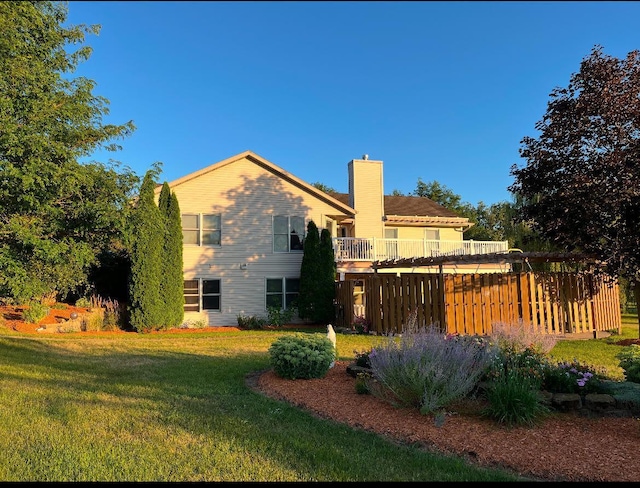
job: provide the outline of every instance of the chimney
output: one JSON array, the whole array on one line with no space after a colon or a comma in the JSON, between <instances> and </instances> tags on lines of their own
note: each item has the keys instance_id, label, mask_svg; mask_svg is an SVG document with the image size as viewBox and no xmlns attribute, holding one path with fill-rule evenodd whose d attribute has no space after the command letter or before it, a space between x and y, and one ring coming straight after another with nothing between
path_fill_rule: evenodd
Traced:
<instances>
[{"instance_id":1,"label":"chimney","mask_svg":"<svg viewBox=\"0 0 640 488\"><path fill-rule=\"evenodd\" d=\"M349 205L354 208L357 212L354 218L354 237L367 238L373 237L384 238L384 220L383 161L368 160L368 155L364 154L362 159L355 159L348 162L349 182Z\"/></svg>"}]
</instances>

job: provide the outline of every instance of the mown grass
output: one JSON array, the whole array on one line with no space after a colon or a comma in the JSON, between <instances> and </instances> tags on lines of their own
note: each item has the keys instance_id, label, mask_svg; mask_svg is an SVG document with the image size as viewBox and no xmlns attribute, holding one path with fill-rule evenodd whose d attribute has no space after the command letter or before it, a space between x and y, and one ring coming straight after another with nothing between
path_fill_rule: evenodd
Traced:
<instances>
[{"instance_id":1,"label":"mown grass","mask_svg":"<svg viewBox=\"0 0 640 488\"><path fill-rule=\"evenodd\" d=\"M559 361L570 361L575 358L584 363L603 368L610 379L617 381L624 381L624 375L623 371L619 366L619 360L615 357L621 351L621 347L615 343L624 339L637 339L639 335L638 328L638 320L636 315L627 314L622 316L622 330L620 334L614 334L605 338L585 340L563 340L556 343L555 347L551 351L550 356Z\"/></svg>"},{"instance_id":2,"label":"mown grass","mask_svg":"<svg viewBox=\"0 0 640 488\"><path fill-rule=\"evenodd\" d=\"M432 453L414 445L400 445L380 436L316 417L300 409L254 392L246 384L246 375L269 368L268 348L278 336L296 331L242 331L216 332L197 330L175 334L117 334L94 337L80 334L33 335L10 332L0 333L0 453L0 481L522 481L507 471L479 468L459 458ZM558 342L552 353L561 357L597 358L612 365L615 347L604 340ZM381 337L337 334L339 360L353 360L354 352L369 349ZM637 337L637 323L625 326L621 337Z\"/></svg>"},{"instance_id":3,"label":"mown grass","mask_svg":"<svg viewBox=\"0 0 640 488\"><path fill-rule=\"evenodd\" d=\"M398 445L377 435L318 418L288 404L259 395L247 386L244 375L269 368L268 347L283 331L204 332L198 331L175 334L123 334L95 337L72 334L46 336L9 333L0 336L0 481L506 481L519 479L508 472L478 468L456 458L429 453L416 446ZM339 359L353 359L353 349L370 347L374 337L338 335Z\"/></svg>"}]
</instances>

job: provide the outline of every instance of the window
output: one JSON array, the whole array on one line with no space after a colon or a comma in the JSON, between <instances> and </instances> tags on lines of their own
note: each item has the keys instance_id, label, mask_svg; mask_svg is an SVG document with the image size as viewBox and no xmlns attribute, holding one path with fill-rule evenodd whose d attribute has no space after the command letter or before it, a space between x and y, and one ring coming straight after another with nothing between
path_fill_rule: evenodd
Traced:
<instances>
[{"instance_id":1,"label":"window","mask_svg":"<svg viewBox=\"0 0 640 488\"><path fill-rule=\"evenodd\" d=\"M285 309L295 308L297 303L299 292L299 286L300 282L299 278L268 278L266 281L266 308L274 307L280 310Z\"/></svg>"},{"instance_id":2,"label":"window","mask_svg":"<svg viewBox=\"0 0 640 488\"><path fill-rule=\"evenodd\" d=\"M183 244L204 245L212 245L219 246L221 243L221 214L182 214Z\"/></svg>"},{"instance_id":3,"label":"window","mask_svg":"<svg viewBox=\"0 0 640 488\"><path fill-rule=\"evenodd\" d=\"M440 242L425 242L425 255L437 256L441 255L440 246ZM440 239L439 233L439 229L425 229L425 241L436 241Z\"/></svg>"},{"instance_id":4,"label":"window","mask_svg":"<svg viewBox=\"0 0 640 488\"><path fill-rule=\"evenodd\" d=\"M191 215L183 214L181 217L182 221L183 233L183 244L193 244L198 245L200 244L199 235L199 215Z\"/></svg>"},{"instance_id":5,"label":"window","mask_svg":"<svg viewBox=\"0 0 640 488\"><path fill-rule=\"evenodd\" d=\"M425 239L428 240L439 240L439 230L437 229L425 229Z\"/></svg>"},{"instance_id":6,"label":"window","mask_svg":"<svg viewBox=\"0 0 640 488\"><path fill-rule=\"evenodd\" d=\"M185 312L198 312L201 310L208 310L221 311L221 306L220 279L194 279L192 280L184 280L184 308Z\"/></svg>"},{"instance_id":7,"label":"window","mask_svg":"<svg viewBox=\"0 0 640 488\"><path fill-rule=\"evenodd\" d=\"M398 235L398 229L389 227L384 229L385 247L384 251L386 251L385 259L397 259L401 256L398 255L398 241L397 243Z\"/></svg>"},{"instance_id":8,"label":"window","mask_svg":"<svg viewBox=\"0 0 640 488\"><path fill-rule=\"evenodd\" d=\"M278 215L273 217L273 232L274 252L281 252L302 251L305 234L305 222L304 217Z\"/></svg>"},{"instance_id":9,"label":"window","mask_svg":"<svg viewBox=\"0 0 640 488\"><path fill-rule=\"evenodd\" d=\"M184 312L199 312L199 280L184 280Z\"/></svg>"}]
</instances>

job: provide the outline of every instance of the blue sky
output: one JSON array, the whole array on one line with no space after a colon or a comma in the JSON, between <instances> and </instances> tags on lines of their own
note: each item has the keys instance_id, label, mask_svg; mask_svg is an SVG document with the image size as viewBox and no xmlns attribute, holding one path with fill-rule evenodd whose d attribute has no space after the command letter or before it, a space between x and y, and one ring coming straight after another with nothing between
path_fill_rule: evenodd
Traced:
<instances>
[{"instance_id":1,"label":"blue sky","mask_svg":"<svg viewBox=\"0 0 640 488\"><path fill-rule=\"evenodd\" d=\"M640 47L640 2L308 2L70 1L68 24L101 24L101 34L88 36L86 43L94 48L92 57L73 74L96 81L94 93L110 100L110 113L103 122L120 124L132 119L137 128L118 153L95 153L92 160L117 159L141 176L157 161L162 161L161 181L170 181L249 149L309 183L320 182L342 192L348 192L347 162L368 153L370 159L383 160L385 194L397 190L407 194L415 190L419 178L426 182L437 181L461 196L464 202L490 204L510 199L511 165L524 165L518 151L523 136L536 136L535 124L544 115L552 88L566 85L596 44L603 46L605 53L619 58Z\"/></svg>"}]
</instances>

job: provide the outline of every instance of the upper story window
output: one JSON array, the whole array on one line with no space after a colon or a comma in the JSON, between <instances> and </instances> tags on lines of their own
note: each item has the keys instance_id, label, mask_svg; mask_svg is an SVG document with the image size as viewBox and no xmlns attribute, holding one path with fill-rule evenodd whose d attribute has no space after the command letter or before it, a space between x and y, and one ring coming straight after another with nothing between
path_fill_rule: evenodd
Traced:
<instances>
[{"instance_id":1,"label":"upper story window","mask_svg":"<svg viewBox=\"0 0 640 488\"><path fill-rule=\"evenodd\" d=\"M425 229L425 239L428 240L439 240L440 238L439 233L439 229Z\"/></svg>"},{"instance_id":2,"label":"upper story window","mask_svg":"<svg viewBox=\"0 0 640 488\"><path fill-rule=\"evenodd\" d=\"M294 252L303 250L303 246L305 234L305 221L304 217L292 216L285 216L279 215L273 217L273 234L274 252Z\"/></svg>"},{"instance_id":3,"label":"upper story window","mask_svg":"<svg viewBox=\"0 0 640 488\"><path fill-rule=\"evenodd\" d=\"M182 214L183 242L185 244L212 246L219 246L221 243L221 214Z\"/></svg>"}]
</instances>

